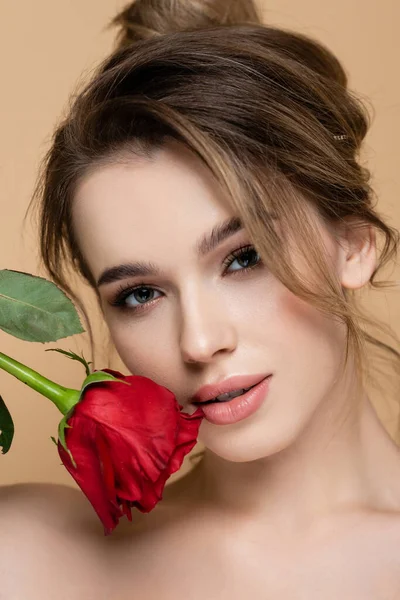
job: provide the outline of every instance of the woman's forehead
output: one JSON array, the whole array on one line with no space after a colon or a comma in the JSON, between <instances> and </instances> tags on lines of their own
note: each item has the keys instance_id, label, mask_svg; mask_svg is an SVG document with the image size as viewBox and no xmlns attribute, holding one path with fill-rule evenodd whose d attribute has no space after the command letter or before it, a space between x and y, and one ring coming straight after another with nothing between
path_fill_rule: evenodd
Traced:
<instances>
[{"instance_id":1,"label":"woman's forehead","mask_svg":"<svg viewBox=\"0 0 400 600\"><path fill-rule=\"evenodd\" d=\"M82 180L77 188L73 204L73 224L77 240L83 254L93 269L97 270L113 262L142 255L143 260L156 260L160 254L175 247L183 250L194 244L195 240L218 223L233 216L231 209L216 182L201 164L183 161L165 151L152 159L110 164L94 170Z\"/></svg>"},{"instance_id":2,"label":"woman's forehead","mask_svg":"<svg viewBox=\"0 0 400 600\"><path fill-rule=\"evenodd\" d=\"M206 204L208 209L222 204L227 208L229 207L226 196L209 170L193 153L181 145L168 145L155 153L151 158L139 157L127 154L117 160L93 169L81 179L77 186L73 204L73 212L76 219L100 210L113 212L123 208L125 216L131 213L141 214L151 212L155 218L157 211L168 213L179 207L181 215L200 208Z\"/></svg>"}]
</instances>

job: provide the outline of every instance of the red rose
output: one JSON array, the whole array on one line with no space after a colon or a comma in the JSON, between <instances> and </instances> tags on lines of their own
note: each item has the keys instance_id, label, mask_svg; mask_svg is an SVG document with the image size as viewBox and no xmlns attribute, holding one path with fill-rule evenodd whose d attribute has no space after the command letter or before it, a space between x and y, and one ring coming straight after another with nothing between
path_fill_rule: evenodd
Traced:
<instances>
[{"instance_id":1,"label":"red rose","mask_svg":"<svg viewBox=\"0 0 400 600\"><path fill-rule=\"evenodd\" d=\"M161 499L166 481L182 464L184 457L195 445L203 414L200 408L192 415L181 412L182 408L171 391L146 377L134 375L126 376L114 370L101 369L132 385L112 380L88 385L79 402L74 406L65 431L65 440L76 464L75 468L68 453L58 440L58 451L62 462L89 500L103 523L105 535L111 534L123 513L132 521L131 507L136 507L142 512L150 512Z\"/></svg>"}]
</instances>

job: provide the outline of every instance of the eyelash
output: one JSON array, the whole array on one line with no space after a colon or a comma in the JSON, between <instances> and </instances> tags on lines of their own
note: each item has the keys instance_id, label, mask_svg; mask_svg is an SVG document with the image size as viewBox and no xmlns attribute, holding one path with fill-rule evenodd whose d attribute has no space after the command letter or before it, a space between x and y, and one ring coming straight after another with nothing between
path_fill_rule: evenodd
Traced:
<instances>
[{"instance_id":1,"label":"eyelash","mask_svg":"<svg viewBox=\"0 0 400 600\"><path fill-rule=\"evenodd\" d=\"M153 302L150 300L140 305L135 307L124 304L127 297L139 289L156 290L152 287L142 282L133 287L122 284L115 294L114 299L110 302L111 306L120 307L121 310L126 310L130 312L134 312L146 310L148 305ZM223 264L225 267L224 273L236 259L240 259L250 251L256 249L251 245L246 245L238 248L233 251L224 259ZM249 271L253 270L262 265L261 258L255 265L253 265L229 273L229 275L235 275L240 274L239 276Z\"/></svg>"}]
</instances>

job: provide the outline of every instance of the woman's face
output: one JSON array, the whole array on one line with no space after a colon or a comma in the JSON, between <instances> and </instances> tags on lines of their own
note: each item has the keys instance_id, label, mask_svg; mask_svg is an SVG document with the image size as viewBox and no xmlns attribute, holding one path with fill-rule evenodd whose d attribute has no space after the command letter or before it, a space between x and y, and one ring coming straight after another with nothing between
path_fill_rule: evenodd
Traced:
<instances>
[{"instance_id":1,"label":"woman's face","mask_svg":"<svg viewBox=\"0 0 400 600\"><path fill-rule=\"evenodd\" d=\"M234 216L226 198L199 159L181 146L170 144L151 159L127 158L125 162L101 167L87 175L79 185L74 199L73 218L78 241L96 282L106 269L134 262L152 263L159 273L137 276L120 273L118 281L106 281L98 287L104 317L116 348L123 362L131 373L148 377L171 390L186 412L195 412L189 398L204 384L215 383L234 375L272 373L268 395L255 413L233 424L217 425L203 418L198 439L215 453L228 460L241 462L271 455L294 442L325 403L335 403L341 392L337 390L339 362L343 359L345 329L295 296L267 271L254 248L245 248L241 257L228 257L239 248L250 245L250 238L243 228L225 239L209 253L198 257L196 243L217 225ZM345 257L326 231L321 231L340 272L345 269ZM120 296L120 304L114 305L122 288L131 290Z\"/></svg>"}]
</instances>

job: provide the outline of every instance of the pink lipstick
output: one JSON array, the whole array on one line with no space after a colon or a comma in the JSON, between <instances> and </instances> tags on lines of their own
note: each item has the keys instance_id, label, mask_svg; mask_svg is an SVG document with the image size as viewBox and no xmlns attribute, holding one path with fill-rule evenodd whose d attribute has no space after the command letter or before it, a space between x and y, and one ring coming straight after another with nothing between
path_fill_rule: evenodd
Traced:
<instances>
[{"instance_id":1,"label":"pink lipstick","mask_svg":"<svg viewBox=\"0 0 400 600\"><path fill-rule=\"evenodd\" d=\"M250 379L241 377L237 378L231 378L228 385L216 386L202 388L200 391L192 400L195 405L200 407L204 413L205 419L212 423L220 425L231 424L244 419L254 413L263 403L267 395L272 375L267 375L261 381L258 375L259 382L244 393L231 399L223 401L210 402L211 398L233 390L249 387ZM201 396L201 400L196 399Z\"/></svg>"}]
</instances>

